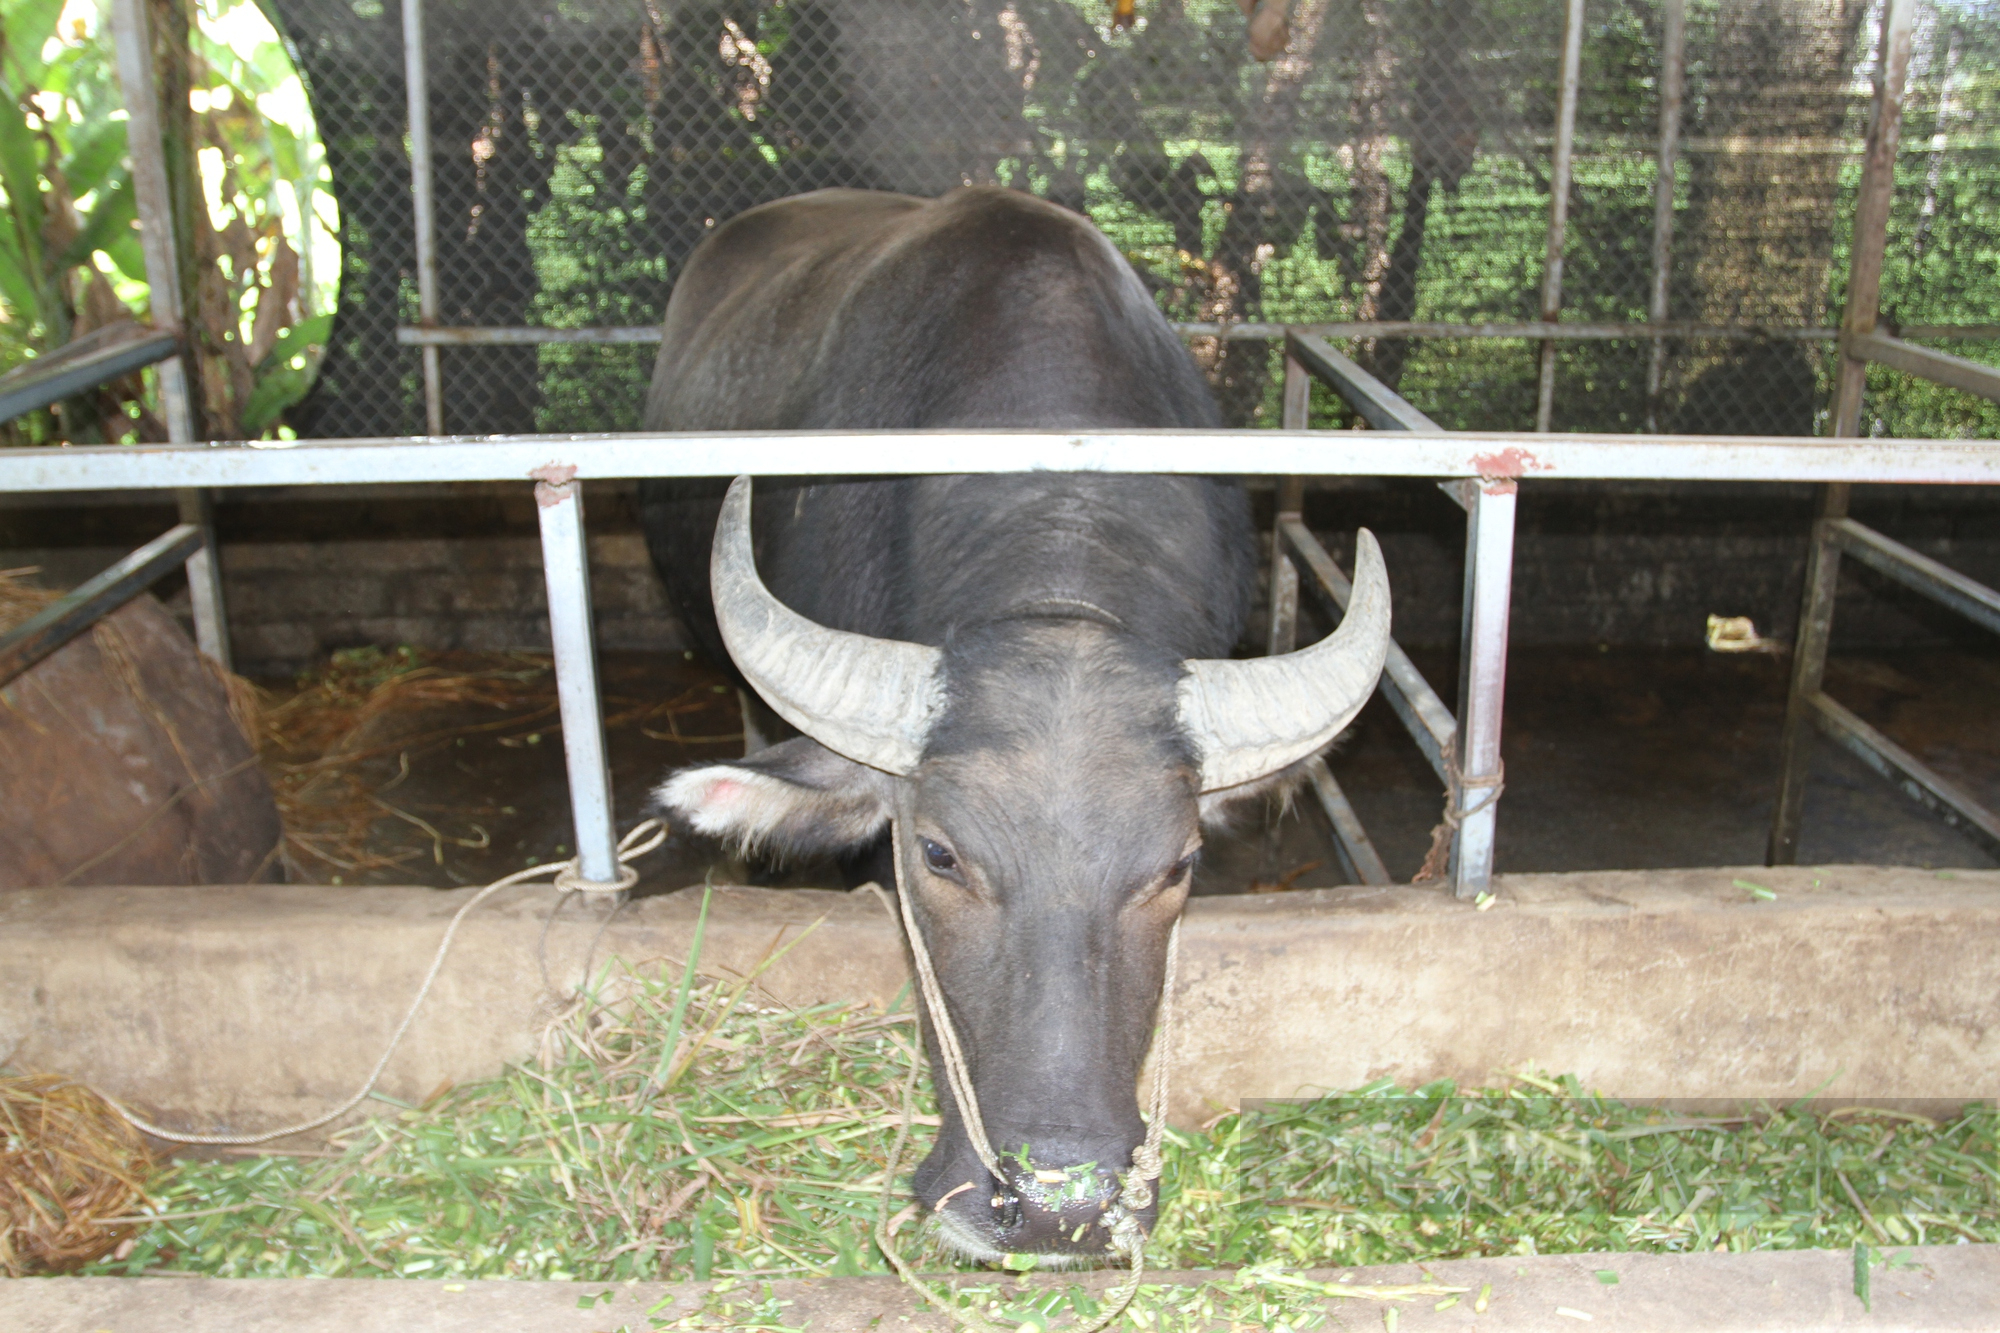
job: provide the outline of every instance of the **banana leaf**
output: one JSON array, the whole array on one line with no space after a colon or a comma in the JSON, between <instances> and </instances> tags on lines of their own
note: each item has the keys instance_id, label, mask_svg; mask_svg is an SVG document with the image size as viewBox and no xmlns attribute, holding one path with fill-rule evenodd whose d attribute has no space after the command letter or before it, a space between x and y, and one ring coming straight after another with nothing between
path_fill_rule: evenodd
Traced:
<instances>
[{"instance_id":1,"label":"banana leaf","mask_svg":"<svg viewBox=\"0 0 2000 1333\"><path fill-rule=\"evenodd\" d=\"M136 219L136 198L127 172L120 168L99 193L76 239L55 262L58 269L89 264L93 253L98 250L109 250L114 242L130 232Z\"/></svg>"},{"instance_id":2,"label":"banana leaf","mask_svg":"<svg viewBox=\"0 0 2000 1333\"><path fill-rule=\"evenodd\" d=\"M126 153L127 141L126 122L104 119L73 128L70 137L70 150L62 165L63 172L73 192L79 196L102 186L119 167Z\"/></svg>"},{"instance_id":3,"label":"banana leaf","mask_svg":"<svg viewBox=\"0 0 2000 1333\"><path fill-rule=\"evenodd\" d=\"M255 438L276 425L284 410L301 399L310 387L316 370L309 358L304 368L293 368L293 360L325 342L330 333L333 315L325 314L304 321L280 336L258 369L255 386L241 413L240 423L246 437Z\"/></svg>"},{"instance_id":4,"label":"banana leaf","mask_svg":"<svg viewBox=\"0 0 2000 1333\"><path fill-rule=\"evenodd\" d=\"M57 25L65 0L18 0L6 9L3 32L6 46L5 75L14 88L41 87L47 65L41 54L49 38L55 35ZM10 95L8 99L10 105L16 100Z\"/></svg>"}]
</instances>

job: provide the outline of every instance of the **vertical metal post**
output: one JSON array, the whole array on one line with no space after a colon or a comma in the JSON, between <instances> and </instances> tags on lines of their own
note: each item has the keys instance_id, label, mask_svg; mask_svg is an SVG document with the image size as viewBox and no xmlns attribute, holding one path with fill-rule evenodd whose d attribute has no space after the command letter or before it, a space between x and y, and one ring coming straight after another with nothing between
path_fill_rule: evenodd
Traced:
<instances>
[{"instance_id":1,"label":"vertical metal post","mask_svg":"<svg viewBox=\"0 0 2000 1333\"><path fill-rule=\"evenodd\" d=\"M596 883L614 883L618 868L611 788L598 696L582 491L573 467L551 465L537 472L536 492L561 722L580 876Z\"/></svg>"},{"instance_id":2,"label":"vertical metal post","mask_svg":"<svg viewBox=\"0 0 2000 1333\"><path fill-rule=\"evenodd\" d=\"M1287 552L1283 525L1288 518L1301 518L1304 482L1298 477L1278 478L1270 543L1270 606L1266 648L1268 656L1292 652L1297 646L1300 581L1296 565ZM1312 378L1304 366L1289 354L1285 359L1282 401L1281 428L1288 430L1308 430ZM1282 808L1267 815L1263 856L1264 864L1275 871L1280 849L1283 812ZM1336 835L1335 845L1344 862L1347 858Z\"/></svg>"},{"instance_id":3,"label":"vertical metal post","mask_svg":"<svg viewBox=\"0 0 2000 1333\"><path fill-rule=\"evenodd\" d=\"M1834 437L1859 435L1865 390L1866 362L1848 354L1847 337L1875 331L1898 144L1912 44L1914 0L1886 0L1882 21L1876 92L1857 204L1838 378L1831 424ZM1767 848L1768 864L1796 864L1815 724L1812 700L1822 687L1840 566L1840 553L1831 536L1832 523L1847 513L1850 487L1837 483L1824 488L1811 540L1782 739L1780 775Z\"/></svg>"},{"instance_id":4,"label":"vertical metal post","mask_svg":"<svg viewBox=\"0 0 2000 1333\"><path fill-rule=\"evenodd\" d=\"M1288 430L1304 430L1309 428L1312 378L1306 367L1293 356L1287 354L1285 361L1282 393L1281 428Z\"/></svg>"},{"instance_id":5,"label":"vertical metal post","mask_svg":"<svg viewBox=\"0 0 2000 1333\"><path fill-rule=\"evenodd\" d=\"M1868 132L1863 171L1857 202L1838 380L1833 413L1832 435L1846 437L1858 435L1865 390L1866 362L1847 354L1846 337L1875 331L1888 223L1894 187L1894 168L1905 101L1907 74L1912 52L1912 34L1915 0L1887 0L1883 16L1875 102Z\"/></svg>"},{"instance_id":6,"label":"vertical metal post","mask_svg":"<svg viewBox=\"0 0 2000 1333\"><path fill-rule=\"evenodd\" d=\"M204 489L188 488L177 491L180 522L199 526L203 535L203 546L185 561L197 648L225 669L233 669L212 504L212 493Z\"/></svg>"},{"instance_id":7,"label":"vertical metal post","mask_svg":"<svg viewBox=\"0 0 2000 1333\"><path fill-rule=\"evenodd\" d=\"M1490 887L1503 771L1500 746L1505 686L1517 485L1512 479L1480 479L1473 493L1467 524L1458 703L1459 824L1452 856L1453 892L1460 898L1473 897Z\"/></svg>"},{"instance_id":8,"label":"vertical metal post","mask_svg":"<svg viewBox=\"0 0 2000 1333\"><path fill-rule=\"evenodd\" d=\"M1580 58L1585 0L1568 0L1560 95L1551 181L1551 210L1546 250L1541 319L1547 323L1558 320L1561 308L1563 255L1566 244L1567 207L1572 175L1573 144L1580 79ZM1548 432L1551 428L1553 405L1556 342L1546 339L1541 346L1536 431Z\"/></svg>"},{"instance_id":9,"label":"vertical metal post","mask_svg":"<svg viewBox=\"0 0 2000 1333\"><path fill-rule=\"evenodd\" d=\"M184 339L184 309L177 258L178 248L153 60L153 46L146 0L113 0L112 25L119 74L128 116L127 135L142 250L147 272L151 318L154 326ZM163 412L171 443L193 443L195 430L183 353L158 364Z\"/></svg>"},{"instance_id":10,"label":"vertical metal post","mask_svg":"<svg viewBox=\"0 0 2000 1333\"><path fill-rule=\"evenodd\" d=\"M190 385L185 360L184 304L180 286L179 253L153 60L152 34L145 0L114 0L112 26L118 71L127 111L127 137L153 325L182 339L182 351L157 365L162 411L171 444L192 444L196 435ZM204 535L204 546L187 560L186 568L198 648L226 668L231 664L211 498L208 492L190 489L177 492L181 521L198 525Z\"/></svg>"},{"instance_id":11,"label":"vertical metal post","mask_svg":"<svg viewBox=\"0 0 2000 1333\"><path fill-rule=\"evenodd\" d=\"M423 25L423 0L402 0L407 108L420 325L433 328L438 322L439 304L436 275L431 139L428 122L428 90ZM432 435L444 434L438 347L425 344L422 357L427 432Z\"/></svg>"},{"instance_id":12,"label":"vertical metal post","mask_svg":"<svg viewBox=\"0 0 2000 1333\"><path fill-rule=\"evenodd\" d=\"M1287 553L1283 531L1284 520L1301 518L1304 482L1298 477L1283 477L1278 480L1273 528L1271 535L1271 606L1267 650L1272 656L1291 651L1296 647L1299 582L1296 566ZM1287 355L1285 362L1281 425L1284 430L1303 430L1309 427L1311 376L1301 363Z\"/></svg>"},{"instance_id":13,"label":"vertical metal post","mask_svg":"<svg viewBox=\"0 0 2000 1333\"><path fill-rule=\"evenodd\" d=\"M1668 319L1678 144L1681 126L1685 64L1685 0L1664 0L1660 81L1660 115L1653 240L1653 267L1649 319L1657 325ZM1664 376L1666 339L1656 336L1651 341L1647 378L1647 433L1659 432L1659 408Z\"/></svg>"},{"instance_id":14,"label":"vertical metal post","mask_svg":"<svg viewBox=\"0 0 2000 1333\"><path fill-rule=\"evenodd\" d=\"M1782 735L1779 781L1767 846L1767 865L1796 865L1815 726L1812 701L1822 687L1840 566L1840 549L1831 538L1831 523L1845 515L1850 487L1835 483L1824 489L1809 548L1799 625L1795 635L1792 670Z\"/></svg>"}]
</instances>

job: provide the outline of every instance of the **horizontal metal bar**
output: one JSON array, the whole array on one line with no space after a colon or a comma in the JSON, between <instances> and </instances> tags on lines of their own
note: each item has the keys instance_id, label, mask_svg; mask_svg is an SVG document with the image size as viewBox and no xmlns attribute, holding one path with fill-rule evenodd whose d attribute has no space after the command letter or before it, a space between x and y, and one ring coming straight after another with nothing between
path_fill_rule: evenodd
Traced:
<instances>
[{"instance_id":1,"label":"horizontal metal bar","mask_svg":"<svg viewBox=\"0 0 2000 1333\"><path fill-rule=\"evenodd\" d=\"M1444 755L1452 747L1457 727L1451 711L1424 679L1404 650L1391 640L1378 687L1441 781L1450 784ZM1315 585L1336 611L1344 613L1351 595L1351 582L1301 520L1287 518L1279 520L1279 532L1311 574Z\"/></svg>"},{"instance_id":2,"label":"horizontal metal bar","mask_svg":"<svg viewBox=\"0 0 2000 1333\"><path fill-rule=\"evenodd\" d=\"M186 561L189 556L203 546L203 531L196 525L180 523L43 609L40 613L0 637L0 686L4 686L104 617L111 614Z\"/></svg>"},{"instance_id":3,"label":"horizontal metal bar","mask_svg":"<svg viewBox=\"0 0 2000 1333\"><path fill-rule=\"evenodd\" d=\"M1385 886L1392 882L1385 865L1344 792L1331 774L1323 758L1315 757L1307 766L1308 779L1333 828L1337 850L1351 879L1364 885Z\"/></svg>"},{"instance_id":4,"label":"horizontal metal bar","mask_svg":"<svg viewBox=\"0 0 2000 1333\"><path fill-rule=\"evenodd\" d=\"M2000 484L2000 440L1835 439L1461 432L1197 430L1072 432L987 431L658 433L272 441L179 446L145 445L0 449L0 492L521 480L552 461L577 467L579 479L756 475L925 475L1035 470L1272 476L1386 476L1926 484Z\"/></svg>"},{"instance_id":5,"label":"horizontal metal bar","mask_svg":"<svg viewBox=\"0 0 2000 1333\"><path fill-rule=\"evenodd\" d=\"M1991 340L2000 340L2000 324L1981 324L1977 325L1899 325L1899 335L1906 339L1941 340L1955 339L1972 341Z\"/></svg>"},{"instance_id":6,"label":"horizontal metal bar","mask_svg":"<svg viewBox=\"0 0 2000 1333\"><path fill-rule=\"evenodd\" d=\"M1293 332L1286 337L1286 353L1335 390L1373 429L1421 432L1439 432L1443 429L1368 371L1317 336Z\"/></svg>"},{"instance_id":7,"label":"horizontal metal bar","mask_svg":"<svg viewBox=\"0 0 2000 1333\"><path fill-rule=\"evenodd\" d=\"M2000 400L2000 369L1965 358L1928 348L1877 332L1851 336L1844 345L1848 355L1886 366L1989 399Z\"/></svg>"},{"instance_id":8,"label":"horizontal metal bar","mask_svg":"<svg viewBox=\"0 0 2000 1333\"><path fill-rule=\"evenodd\" d=\"M12 420L174 355L179 345L173 334L133 324L111 326L83 336L66 346L43 355L0 377L0 421Z\"/></svg>"},{"instance_id":9,"label":"horizontal metal bar","mask_svg":"<svg viewBox=\"0 0 2000 1333\"><path fill-rule=\"evenodd\" d=\"M2000 858L2000 815L1982 805L1972 796L1821 691L1810 697L1814 718L1821 731L1950 826L1982 847L1990 855Z\"/></svg>"},{"instance_id":10,"label":"horizontal metal bar","mask_svg":"<svg viewBox=\"0 0 2000 1333\"><path fill-rule=\"evenodd\" d=\"M1279 340L1294 331L1324 338L1363 339L1390 337L1435 339L1565 341L1673 339L1735 341L1836 341L1840 330L1823 326L1716 325L1682 321L1646 322L1521 322L1347 321L1295 324L1243 321L1180 321L1172 326L1186 337L1217 337L1226 340ZM412 346L526 345L552 343L656 344L662 336L659 325L568 328L533 326L404 326L397 330L397 343ZM1987 340L2000 339L2000 325L1910 325L1901 330L1905 338Z\"/></svg>"},{"instance_id":11,"label":"horizontal metal bar","mask_svg":"<svg viewBox=\"0 0 2000 1333\"><path fill-rule=\"evenodd\" d=\"M658 343L662 336L660 325L641 326L609 326L570 328L527 326L406 326L397 328L396 341L405 346L444 346L550 344L639 344Z\"/></svg>"},{"instance_id":12,"label":"horizontal metal bar","mask_svg":"<svg viewBox=\"0 0 2000 1333\"><path fill-rule=\"evenodd\" d=\"M1872 568L1995 632L2000 634L2000 593L1852 519L1839 519L1829 525L1832 536L1841 549Z\"/></svg>"}]
</instances>

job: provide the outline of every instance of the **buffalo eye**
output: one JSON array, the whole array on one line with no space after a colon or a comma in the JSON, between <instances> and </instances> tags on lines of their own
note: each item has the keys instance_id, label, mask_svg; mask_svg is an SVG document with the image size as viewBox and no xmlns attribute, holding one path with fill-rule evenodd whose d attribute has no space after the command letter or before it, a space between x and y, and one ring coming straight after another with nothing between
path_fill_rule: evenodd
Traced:
<instances>
[{"instance_id":1,"label":"buffalo eye","mask_svg":"<svg viewBox=\"0 0 2000 1333\"><path fill-rule=\"evenodd\" d=\"M1170 889L1178 887L1187 880L1198 853L1190 852L1174 864L1168 871L1162 881L1163 887Z\"/></svg>"},{"instance_id":2,"label":"buffalo eye","mask_svg":"<svg viewBox=\"0 0 2000 1333\"><path fill-rule=\"evenodd\" d=\"M933 873L941 876L956 877L958 866L956 858L949 849L934 841L920 837L919 841L926 866Z\"/></svg>"}]
</instances>

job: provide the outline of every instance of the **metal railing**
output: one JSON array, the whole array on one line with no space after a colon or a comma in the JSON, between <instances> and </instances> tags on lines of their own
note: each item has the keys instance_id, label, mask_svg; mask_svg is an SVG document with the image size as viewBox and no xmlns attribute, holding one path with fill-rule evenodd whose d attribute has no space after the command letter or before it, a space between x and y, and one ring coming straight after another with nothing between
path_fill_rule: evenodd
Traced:
<instances>
[{"instance_id":1,"label":"metal railing","mask_svg":"<svg viewBox=\"0 0 2000 1333\"><path fill-rule=\"evenodd\" d=\"M175 335L134 322L122 322L89 332L0 376L0 422L9 421L178 354L179 346Z\"/></svg>"},{"instance_id":2,"label":"metal railing","mask_svg":"<svg viewBox=\"0 0 2000 1333\"><path fill-rule=\"evenodd\" d=\"M1523 479L1817 482L1827 486L1809 563L1771 859L1794 859L1809 726L1817 723L1963 826L2000 838L2000 822L1830 700L1820 690L1838 561L1843 550L1986 624L2000 612L2000 596L1846 518L1847 488L1855 482L2000 484L2000 442L1858 438L1865 366L1870 360L1996 398L2000 371L1907 342L1908 337L1996 337L2000 326L1909 328L1892 339L1875 328L1889 201L1910 54L1913 0L1886 2L1876 104L1866 149L1845 318L1841 329L1716 327L1666 322L1658 295L1671 245L1672 207L1655 219L1655 295L1648 323L1560 323L1565 188L1553 190L1541 321L1466 325L1398 321L1316 325L1182 324L1189 336L1286 339L1284 431L956 432L443 437L436 349L453 344L521 342L652 342L656 328L439 328L420 0L404 0L420 328L399 330L398 340L423 347L428 438L196 445L185 370L177 356L159 362L169 445L0 451L0 491L175 490L183 523L36 618L34 635L8 640L16 663L48 651L185 557L200 648L226 666L229 653L208 491L219 487L506 481L536 484L578 851L586 878L609 880L615 867L614 826L596 693L582 499L583 480L661 476L934 474L1042 469L1196 473L1229 472L1277 481L1270 649L1281 652L1296 639L1299 562L1336 616L1347 600L1347 577L1302 522L1304 479L1319 476L1435 476L1468 516L1459 706L1449 711L1400 648L1393 648L1379 686L1448 789L1454 835L1450 874L1457 893L1477 893L1491 879L1516 495ZM1843 352L1832 439L1446 432L1324 341L1328 337L1526 338L1543 342L1538 425L1549 426L1551 347L1559 339L1756 338L1839 341ZM113 18L154 319L165 336L178 331L183 311L144 3L115 0ZM1386 869L1323 763L1310 773L1355 879L1386 882ZM1306 432L1311 376L1325 380L1371 424L1373 432ZM1582 8L1568 3L1556 158L1568 159ZM1672 181L1676 98L1663 99L1659 177Z\"/></svg>"},{"instance_id":3,"label":"metal railing","mask_svg":"<svg viewBox=\"0 0 2000 1333\"><path fill-rule=\"evenodd\" d=\"M1823 688L1841 559L1846 553L1906 587L2000 633L2000 594L1848 517L1849 483L1831 482L1824 488L1812 534L1783 733L1779 785L1766 856L1771 865L1797 862L1814 730L1827 736L1994 856L2000 857L2000 812L1995 812L1832 699ZM1870 127L1859 194L1833 422L1834 437L1859 448L1866 367L1873 362L2000 402L2000 370L1886 335L1877 329L1877 311L1908 67L1912 52L1914 0L1889 0L1884 9L1876 112Z\"/></svg>"},{"instance_id":4,"label":"metal railing","mask_svg":"<svg viewBox=\"0 0 2000 1333\"><path fill-rule=\"evenodd\" d=\"M1440 867L1428 856L1420 874L1445 874L1459 897L1476 895L1490 884L1504 771L1500 753L1517 485L1514 475L1486 475L1443 483L1442 490L1468 514L1457 709L1449 711L1399 644L1391 643L1378 689L1446 788L1446 806L1441 831L1449 835L1449 860ZM1442 434L1441 428L1369 372L1318 337L1294 331L1287 338L1282 422L1287 429L1305 429L1309 415L1311 379L1325 382L1374 429L1415 435ZM1291 650L1295 643L1299 578L1292 558L1302 561L1335 620L1345 612L1351 591L1350 580L1303 522L1303 478L1280 481L1272 540L1272 654ZM1313 760L1307 777L1334 830L1337 851L1350 878L1365 884L1388 884L1389 873L1323 758Z\"/></svg>"},{"instance_id":5,"label":"metal railing","mask_svg":"<svg viewBox=\"0 0 2000 1333\"><path fill-rule=\"evenodd\" d=\"M1392 704L1418 721L1413 733L1442 759L1449 739L1461 735L1462 790L1497 774L1515 488L1538 478L2000 484L2000 441L1758 439L1613 435L1457 434L1429 430L1321 431L1287 430L1089 432L961 431L648 434L119 446L0 451L0 491L45 492L505 481L536 485L577 850L585 877L608 882L615 866L614 814L605 766L591 627L582 494L587 482L636 477L839 474L855 476L1008 472L1034 470L1231 474L1284 479L1321 475L1433 477L1447 482L1455 499L1469 503L1467 644L1474 645L1451 732L1441 703L1402 656L1382 685ZM1461 894L1481 891L1491 878L1493 807L1463 812L1452 882ZM1283 539L1305 560L1318 588L1337 606L1344 580L1300 522L1281 525ZM1287 404L1302 403L1304 365L1288 379ZM1363 876L1365 837L1345 846Z\"/></svg>"}]
</instances>

